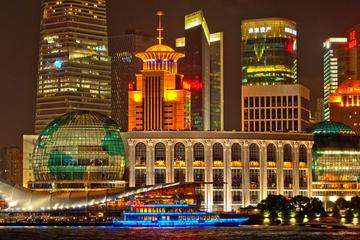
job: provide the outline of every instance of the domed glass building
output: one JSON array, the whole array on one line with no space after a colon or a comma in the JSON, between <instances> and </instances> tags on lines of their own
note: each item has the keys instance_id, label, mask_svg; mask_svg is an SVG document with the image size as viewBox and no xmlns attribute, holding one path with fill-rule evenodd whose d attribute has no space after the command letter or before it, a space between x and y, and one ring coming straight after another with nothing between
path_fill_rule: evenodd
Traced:
<instances>
[{"instance_id":1,"label":"domed glass building","mask_svg":"<svg viewBox=\"0 0 360 240\"><path fill-rule=\"evenodd\" d=\"M36 184L35 188L43 188L64 189L68 190L75 189L101 189L115 187L119 187L123 182L126 164L124 147L117 124L110 118L102 114L96 112L82 111L76 111L64 115L51 122L42 132L38 138L33 152L32 161L34 176Z\"/></svg>"},{"instance_id":2,"label":"domed glass building","mask_svg":"<svg viewBox=\"0 0 360 240\"><path fill-rule=\"evenodd\" d=\"M312 156L313 196L318 197L325 202L333 202L339 197L350 197L360 193L360 147L359 136L348 126L339 122L326 121L316 124L308 130L314 134L314 143Z\"/></svg>"}]
</instances>

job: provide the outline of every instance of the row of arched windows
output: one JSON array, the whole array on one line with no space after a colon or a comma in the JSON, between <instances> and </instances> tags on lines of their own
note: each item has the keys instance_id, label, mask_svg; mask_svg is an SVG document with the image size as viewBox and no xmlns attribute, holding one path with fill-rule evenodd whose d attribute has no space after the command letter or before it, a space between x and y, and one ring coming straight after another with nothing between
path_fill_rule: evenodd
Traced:
<instances>
[{"instance_id":1,"label":"row of arched windows","mask_svg":"<svg viewBox=\"0 0 360 240\"><path fill-rule=\"evenodd\" d=\"M174 151L173 155L174 159L174 167L186 167L185 156L185 144L179 142L174 145ZM205 151L203 143L194 143L193 150L194 167L205 167ZM166 145L160 142L155 145L155 166L160 167L166 167ZM222 167L224 160L224 153L222 144L216 143L212 145L213 155L213 167ZM249 155L250 167L260 167L260 150L258 144L252 143L249 147ZM140 141L135 147L135 155L136 165L145 166L146 164L146 145ZM238 167L242 166L241 157L241 145L235 142L231 147L231 163L233 167ZM268 144L266 149L267 151L267 167L276 167L277 155L276 145L272 144ZM292 167L293 155L292 146L289 144L285 144L283 150L284 167ZM302 144L299 148L299 161L300 167L306 167L307 159L307 150L306 146Z\"/></svg>"}]
</instances>

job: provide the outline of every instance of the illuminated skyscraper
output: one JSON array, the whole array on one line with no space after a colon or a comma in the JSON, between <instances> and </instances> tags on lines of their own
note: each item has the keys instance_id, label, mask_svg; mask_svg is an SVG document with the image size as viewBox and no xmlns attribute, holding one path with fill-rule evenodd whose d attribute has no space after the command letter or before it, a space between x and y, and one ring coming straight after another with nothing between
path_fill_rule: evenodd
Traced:
<instances>
[{"instance_id":1,"label":"illuminated skyscraper","mask_svg":"<svg viewBox=\"0 0 360 240\"><path fill-rule=\"evenodd\" d=\"M65 113L77 110L87 110L96 111L110 116L110 104L111 100L110 85L110 61L108 55L108 47L106 17L106 9L105 0L42 0L42 11L38 76L36 109L35 132L39 133L49 122Z\"/></svg>"},{"instance_id":2,"label":"illuminated skyscraper","mask_svg":"<svg viewBox=\"0 0 360 240\"><path fill-rule=\"evenodd\" d=\"M191 130L191 111L191 104L190 83L183 80L183 75L177 73L177 63L178 59L184 57L184 54L176 52L169 46L162 44L162 38L161 34L162 30L161 21L162 12L158 12L159 20L159 26L157 30L159 31L158 44L150 47L144 52L138 52L135 56L143 60L143 68L140 74L136 74L136 82L134 86L129 87L128 98L128 127L129 131L140 130Z\"/></svg>"},{"instance_id":3,"label":"illuminated skyscraper","mask_svg":"<svg viewBox=\"0 0 360 240\"><path fill-rule=\"evenodd\" d=\"M176 39L176 46L179 51L184 51L186 57L179 62L179 69L184 75L184 79L190 82L191 89L192 107L191 112L192 130L223 130L223 110L223 33L221 32L210 34L203 12L201 10L185 16L185 37Z\"/></svg>"},{"instance_id":4,"label":"illuminated skyscraper","mask_svg":"<svg viewBox=\"0 0 360 240\"><path fill-rule=\"evenodd\" d=\"M242 33L242 83L245 84L255 85L260 84L286 84L296 83L297 79L297 38L296 23L290 20L279 18L268 18L264 19L258 19L244 20L241 27Z\"/></svg>"},{"instance_id":5,"label":"illuminated skyscraper","mask_svg":"<svg viewBox=\"0 0 360 240\"><path fill-rule=\"evenodd\" d=\"M347 125L353 129L357 134L360 134L360 80L350 80L348 79L343 81L335 91L334 93L330 95L329 100L330 120L343 123Z\"/></svg>"},{"instance_id":6,"label":"illuminated skyscraper","mask_svg":"<svg viewBox=\"0 0 360 240\"><path fill-rule=\"evenodd\" d=\"M309 125L309 116L310 92L308 88L300 84L280 84L276 85L264 85L242 86L242 131L249 132L299 132L306 131Z\"/></svg>"},{"instance_id":7,"label":"illuminated skyscraper","mask_svg":"<svg viewBox=\"0 0 360 240\"><path fill-rule=\"evenodd\" d=\"M152 37L134 32L128 32L123 35L109 38L112 69L112 75L111 88L112 92L111 97L112 97L111 112L112 119L118 123L121 130L127 131L128 127L128 90L129 86L135 86L136 78L136 74L140 72L142 67L142 63L141 59L135 57L135 54L146 49L151 45L155 44L155 40Z\"/></svg>"},{"instance_id":8,"label":"illuminated skyscraper","mask_svg":"<svg viewBox=\"0 0 360 240\"><path fill-rule=\"evenodd\" d=\"M324 120L328 121L330 120L329 105L329 96L334 92L338 85L343 80L347 79L347 73L346 69L347 61L346 55L347 43L347 38L330 38L325 41L323 45L324 49L323 66L324 82L323 87L324 85Z\"/></svg>"},{"instance_id":9,"label":"illuminated skyscraper","mask_svg":"<svg viewBox=\"0 0 360 240\"><path fill-rule=\"evenodd\" d=\"M221 32L210 34L210 130L224 130L224 82L223 59L223 33Z\"/></svg>"}]
</instances>

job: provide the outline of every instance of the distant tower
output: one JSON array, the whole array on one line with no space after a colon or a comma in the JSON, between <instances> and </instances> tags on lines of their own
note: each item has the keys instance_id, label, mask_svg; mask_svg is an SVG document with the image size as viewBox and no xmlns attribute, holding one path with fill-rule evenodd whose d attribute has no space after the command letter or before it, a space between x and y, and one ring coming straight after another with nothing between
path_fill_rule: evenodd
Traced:
<instances>
[{"instance_id":1,"label":"distant tower","mask_svg":"<svg viewBox=\"0 0 360 240\"><path fill-rule=\"evenodd\" d=\"M142 67L142 63L141 59L135 57L135 54L146 49L151 45L155 44L155 38L134 31L127 31L125 34L109 38L109 42L111 59L111 70L112 74L111 85L111 95L112 99L111 104L111 116L118 124L121 130L126 131L128 130L128 88L134 86L136 81L136 74L140 72Z\"/></svg>"},{"instance_id":2,"label":"distant tower","mask_svg":"<svg viewBox=\"0 0 360 240\"><path fill-rule=\"evenodd\" d=\"M324 120L329 121L330 119L330 112L329 99L330 95L334 93L339 84L344 80L348 79L347 72L347 38L329 38L324 42L323 46L324 50L323 63L323 76L324 84L323 82L324 92L324 97L323 101L324 107Z\"/></svg>"},{"instance_id":3,"label":"distant tower","mask_svg":"<svg viewBox=\"0 0 360 240\"><path fill-rule=\"evenodd\" d=\"M267 18L263 19L252 19L242 21L241 29L242 31L242 84L259 85L264 85L283 84L296 83L297 79L297 38L296 23L288 19L276 18Z\"/></svg>"},{"instance_id":4,"label":"distant tower","mask_svg":"<svg viewBox=\"0 0 360 240\"><path fill-rule=\"evenodd\" d=\"M137 53L136 57L141 58L143 62L143 69L140 74L136 74L136 83L129 87L128 98L128 127L129 131L140 130L190 130L191 126L190 122L191 118L190 114L191 106L190 83L183 81L183 75L177 73L177 63L178 59L184 57L184 54L176 52L169 46L162 44L163 39L162 34L163 28L161 22L161 18L164 12L157 12L159 19L159 24L157 29L158 33L158 44L150 47L144 52Z\"/></svg>"},{"instance_id":5,"label":"distant tower","mask_svg":"<svg viewBox=\"0 0 360 240\"><path fill-rule=\"evenodd\" d=\"M87 110L96 111L110 116L110 103L111 99L110 86L110 60L108 56L108 47L106 17L106 5L105 0L74 0L70 1L64 0L42 0L42 11L38 76L35 126L35 132L38 133L50 122L57 117L69 112L76 110Z\"/></svg>"},{"instance_id":6,"label":"distant tower","mask_svg":"<svg viewBox=\"0 0 360 240\"><path fill-rule=\"evenodd\" d=\"M290 20L279 18L267 18L263 19L256 19L244 20L241 25L242 35L242 75L241 102L242 130L248 132L271 132L280 131L289 132L299 132L306 131L309 125L309 117L310 93L309 89L302 85L297 83L297 38L296 23Z\"/></svg>"},{"instance_id":7,"label":"distant tower","mask_svg":"<svg viewBox=\"0 0 360 240\"><path fill-rule=\"evenodd\" d=\"M191 87L192 109L191 108L192 124L192 130L223 130L224 126L223 87L224 83L223 64L223 32L210 33L202 10L185 15L185 28L184 37L176 39L176 48L180 51L184 51L186 57L179 62L179 69L184 75L184 79L190 83Z\"/></svg>"}]
</instances>

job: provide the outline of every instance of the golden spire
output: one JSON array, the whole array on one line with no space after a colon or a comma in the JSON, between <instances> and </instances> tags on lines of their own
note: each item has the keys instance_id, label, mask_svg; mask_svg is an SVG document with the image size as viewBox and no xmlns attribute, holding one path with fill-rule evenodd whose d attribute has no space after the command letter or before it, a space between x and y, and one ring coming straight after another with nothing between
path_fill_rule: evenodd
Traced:
<instances>
[{"instance_id":1,"label":"golden spire","mask_svg":"<svg viewBox=\"0 0 360 240\"><path fill-rule=\"evenodd\" d=\"M162 38L163 40L162 34L161 34L164 29L162 27L161 17L164 15L164 12L160 11L157 11L156 15L158 16L158 28L156 30L158 31L158 35L157 40L158 38L158 44L161 45L162 43Z\"/></svg>"}]
</instances>

